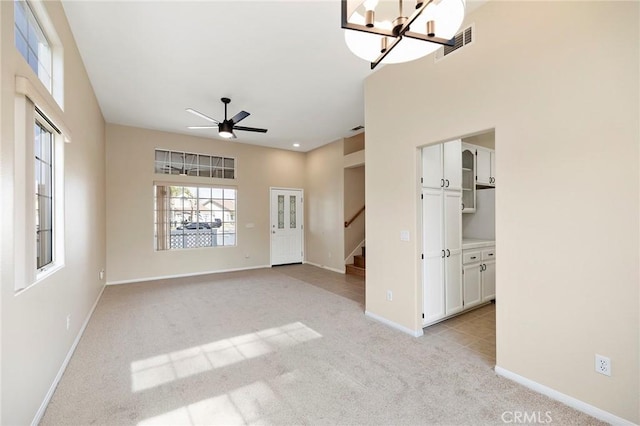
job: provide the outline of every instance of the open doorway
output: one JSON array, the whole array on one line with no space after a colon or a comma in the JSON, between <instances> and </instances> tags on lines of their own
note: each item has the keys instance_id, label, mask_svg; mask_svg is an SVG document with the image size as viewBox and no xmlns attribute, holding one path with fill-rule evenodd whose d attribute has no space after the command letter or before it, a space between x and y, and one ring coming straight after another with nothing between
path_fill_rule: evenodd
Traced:
<instances>
[{"instance_id":1,"label":"open doorway","mask_svg":"<svg viewBox=\"0 0 640 426\"><path fill-rule=\"evenodd\" d=\"M472 352L488 362L491 366L495 365L495 311L496 291L495 196L496 178L495 131L491 130L472 136L428 146L422 149L422 180L423 278L423 322L425 334L436 335Z\"/></svg>"}]
</instances>

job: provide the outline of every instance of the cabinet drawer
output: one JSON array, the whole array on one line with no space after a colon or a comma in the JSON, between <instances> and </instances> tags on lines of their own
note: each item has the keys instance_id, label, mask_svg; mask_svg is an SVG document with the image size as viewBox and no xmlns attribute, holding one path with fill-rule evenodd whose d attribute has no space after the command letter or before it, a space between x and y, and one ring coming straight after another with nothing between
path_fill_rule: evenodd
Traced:
<instances>
[{"instance_id":1,"label":"cabinet drawer","mask_svg":"<svg viewBox=\"0 0 640 426\"><path fill-rule=\"evenodd\" d=\"M463 251L463 264L466 264L478 262L481 260L481 252L479 251Z\"/></svg>"},{"instance_id":2,"label":"cabinet drawer","mask_svg":"<svg viewBox=\"0 0 640 426\"><path fill-rule=\"evenodd\" d=\"M496 252L495 247L493 248L486 249L482 251L482 259L483 261L488 260L494 260L496 257Z\"/></svg>"}]
</instances>

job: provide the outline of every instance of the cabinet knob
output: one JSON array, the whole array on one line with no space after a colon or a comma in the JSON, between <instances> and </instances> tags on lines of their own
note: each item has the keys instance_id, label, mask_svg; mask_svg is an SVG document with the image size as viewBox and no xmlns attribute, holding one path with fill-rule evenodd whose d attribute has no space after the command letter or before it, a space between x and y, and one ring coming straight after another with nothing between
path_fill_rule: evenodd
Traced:
<instances>
[{"instance_id":1,"label":"cabinet knob","mask_svg":"<svg viewBox=\"0 0 640 426\"><path fill-rule=\"evenodd\" d=\"M450 257L450 250L448 249L446 249L447 254L446 257Z\"/></svg>"}]
</instances>

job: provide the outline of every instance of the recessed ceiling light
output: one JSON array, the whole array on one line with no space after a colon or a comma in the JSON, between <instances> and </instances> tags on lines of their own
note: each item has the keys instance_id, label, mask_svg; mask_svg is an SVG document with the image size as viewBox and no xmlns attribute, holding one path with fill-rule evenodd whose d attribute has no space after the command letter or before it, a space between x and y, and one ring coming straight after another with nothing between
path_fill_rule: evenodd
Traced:
<instances>
[{"instance_id":1,"label":"recessed ceiling light","mask_svg":"<svg viewBox=\"0 0 640 426\"><path fill-rule=\"evenodd\" d=\"M300 147L300 144L298 143L293 143L293 147Z\"/></svg>"}]
</instances>

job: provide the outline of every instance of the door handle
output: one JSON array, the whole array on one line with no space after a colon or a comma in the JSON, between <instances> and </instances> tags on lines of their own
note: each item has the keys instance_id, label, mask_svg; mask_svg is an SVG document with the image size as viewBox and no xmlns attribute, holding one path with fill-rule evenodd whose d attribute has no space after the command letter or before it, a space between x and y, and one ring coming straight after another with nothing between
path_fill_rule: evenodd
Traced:
<instances>
[{"instance_id":1,"label":"door handle","mask_svg":"<svg viewBox=\"0 0 640 426\"><path fill-rule=\"evenodd\" d=\"M450 250L448 249L446 249L447 254L446 257L450 257Z\"/></svg>"},{"instance_id":2,"label":"door handle","mask_svg":"<svg viewBox=\"0 0 640 426\"><path fill-rule=\"evenodd\" d=\"M443 179L441 179L441 187L444 187L445 183L445 180Z\"/></svg>"},{"instance_id":3,"label":"door handle","mask_svg":"<svg viewBox=\"0 0 640 426\"><path fill-rule=\"evenodd\" d=\"M445 256L445 250L442 250L442 254L441 257L444 258Z\"/></svg>"},{"instance_id":4,"label":"door handle","mask_svg":"<svg viewBox=\"0 0 640 426\"><path fill-rule=\"evenodd\" d=\"M274 234L277 232L274 230L271 232Z\"/></svg>"},{"instance_id":5,"label":"door handle","mask_svg":"<svg viewBox=\"0 0 640 426\"><path fill-rule=\"evenodd\" d=\"M464 210L465 207L463 202L461 205L462 206L462 210Z\"/></svg>"},{"instance_id":6,"label":"door handle","mask_svg":"<svg viewBox=\"0 0 640 426\"><path fill-rule=\"evenodd\" d=\"M448 179L446 179L446 187L448 188L450 183Z\"/></svg>"}]
</instances>

